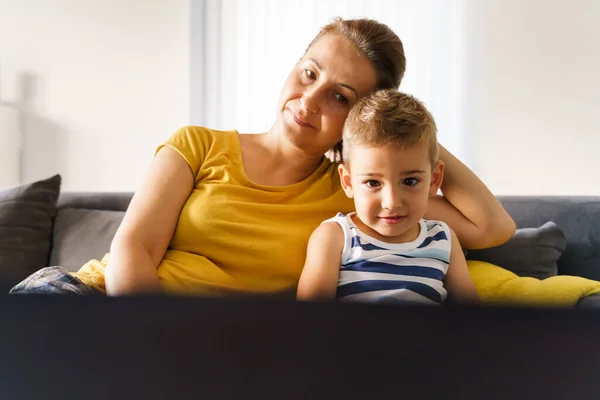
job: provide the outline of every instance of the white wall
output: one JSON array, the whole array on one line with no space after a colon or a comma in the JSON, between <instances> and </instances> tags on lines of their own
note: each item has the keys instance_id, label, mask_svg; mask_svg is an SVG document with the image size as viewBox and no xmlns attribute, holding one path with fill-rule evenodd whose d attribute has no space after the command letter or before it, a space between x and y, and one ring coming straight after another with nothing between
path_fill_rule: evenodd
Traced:
<instances>
[{"instance_id":1,"label":"white wall","mask_svg":"<svg viewBox=\"0 0 600 400\"><path fill-rule=\"evenodd\" d=\"M152 158L154 147L181 125L187 124L202 103L190 94L197 68L206 67L193 51L193 41L210 27L190 26L195 3L200 14L219 0L85 0L0 0L0 101L20 110L22 130L25 136L24 180L29 181L60 172L63 176L65 190L134 190ZM600 194L600 157L596 156L600 145L600 8L598 0L455 0L459 32L457 47L443 53L464 72L450 85L460 93L458 125L461 133L462 156L496 194ZM419 73L428 66L420 66L408 55L408 69ZM217 87L211 75L203 83ZM286 72L273 71L279 82ZM333 2L322 9L332 13ZM409 44L409 33L402 33Z\"/></svg>"},{"instance_id":2,"label":"white wall","mask_svg":"<svg viewBox=\"0 0 600 400\"><path fill-rule=\"evenodd\" d=\"M0 101L20 111L24 148L22 181L31 181L59 172L63 177L63 189L70 190L134 190L151 161L155 147L175 130L189 122L189 0L0 0Z\"/></svg>"},{"instance_id":3,"label":"white wall","mask_svg":"<svg viewBox=\"0 0 600 400\"><path fill-rule=\"evenodd\" d=\"M600 195L600 2L595 0L464 0L464 76L463 120L470 164L496 194L533 194Z\"/></svg>"}]
</instances>

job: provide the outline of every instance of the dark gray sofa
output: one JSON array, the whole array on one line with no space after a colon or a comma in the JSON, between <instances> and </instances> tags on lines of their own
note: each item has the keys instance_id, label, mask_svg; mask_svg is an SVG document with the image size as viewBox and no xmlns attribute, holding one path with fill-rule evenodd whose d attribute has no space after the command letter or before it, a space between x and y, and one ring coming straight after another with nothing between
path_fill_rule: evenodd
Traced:
<instances>
[{"instance_id":1,"label":"dark gray sofa","mask_svg":"<svg viewBox=\"0 0 600 400\"><path fill-rule=\"evenodd\" d=\"M518 228L542 226L546 221L554 221L565 234L567 241L566 248L558 260L558 274L579 276L600 281L600 197L568 197L548 196L544 197L524 196L500 196L499 199L514 219ZM59 197L53 223L51 250L48 261L48 265L60 265L74 272L90 259L101 259L109 250L110 242L122 219L132 197L132 193L63 192ZM595 304L597 296L590 296L579 303Z\"/></svg>"},{"instance_id":2,"label":"dark gray sofa","mask_svg":"<svg viewBox=\"0 0 600 400\"><path fill-rule=\"evenodd\" d=\"M538 227L548 221L554 221L565 233L568 243L565 251L558 261L558 274L574 275L596 280L600 280L600 197L567 197L499 196L501 202L516 222L518 228L527 227ZM50 262L72 269L77 267L82 261L103 256L108 250L108 245L132 197L132 193L62 193L59 199L55 218L52 251ZM69 251L73 245L76 237L79 250L75 255Z\"/></svg>"},{"instance_id":3,"label":"dark gray sofa","mask_svg":"<svg viewBox=\"0 0 600 400\"><path fill-rule=\"evenodd\" d=\"M65 267L68 271L77 271L83 264L92 259L101 259L109 250L111 241L123 218L132 197L133 193L117 193L67 192L61 194L58 200L56 214L54 218L52 238L52 244L49 261L49 265L57 265Z\"/></svg>"}]
</instances>

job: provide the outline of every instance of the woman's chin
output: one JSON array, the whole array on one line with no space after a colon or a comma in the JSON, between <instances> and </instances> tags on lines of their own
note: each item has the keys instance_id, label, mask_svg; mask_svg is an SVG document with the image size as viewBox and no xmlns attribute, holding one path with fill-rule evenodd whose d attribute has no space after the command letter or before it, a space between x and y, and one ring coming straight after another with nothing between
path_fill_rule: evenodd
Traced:
<instances>
[{"instance_id":1,"label":"woman's chin","mask_svg":"<svg viewBox=\"0 0 600 400\"><path fill-rule=\"evenodd\" d=\"M314 145L315 139L313 134L312 136L308 128L302 127L292 122L292 123L285 121L282 127L284 131L284 136L287 140L289 142L297 147L302 148L309 146L312 142Z\"/></svg>"},{"instance_id":2,"label":"woman's chin","mask_svg":"<svg viewBox=\"0 0 600 400\"><path fill-rule=\"evenodd\" d=\"M281 137L290 145L308 154L322 156L333 147L333 145L328 147L319 144L317 140L318 133L314 128L301 126L297 124L292 120L291 121L282 116L283 117L278 124L281 130Z\"/></svg>"}]
</instances>

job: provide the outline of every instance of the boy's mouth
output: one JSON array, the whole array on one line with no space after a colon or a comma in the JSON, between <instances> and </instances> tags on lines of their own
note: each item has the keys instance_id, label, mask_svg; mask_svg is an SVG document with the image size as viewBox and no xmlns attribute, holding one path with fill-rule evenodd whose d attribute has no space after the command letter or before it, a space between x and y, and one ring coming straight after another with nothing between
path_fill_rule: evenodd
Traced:
<instances>
[{"instance_id":1,"label":"boy's mouth","mask_svg":"<svg viewBox=\"0 0 600 400\"><path fill-rule=\"evenodd\" d=\"M380 219L383 223L391 225L400 223L406 216L383 216L378 218L380 218Z\"/></svg>"}]
</instances>

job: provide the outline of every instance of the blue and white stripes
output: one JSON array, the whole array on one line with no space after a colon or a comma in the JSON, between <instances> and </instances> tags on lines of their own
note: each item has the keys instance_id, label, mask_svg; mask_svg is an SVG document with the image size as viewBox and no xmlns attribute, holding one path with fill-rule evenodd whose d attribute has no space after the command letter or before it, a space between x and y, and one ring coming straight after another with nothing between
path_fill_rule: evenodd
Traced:
<instances>
[{"instance_id":1,"label":"blue and white stripes","mask_svg":"<svg viewBox=\"0 0 600 400\"><path fill-rule=\"evenodd\" d=\"M375 302L414 302L434 305L443 303L447 294L443 282L449 266L451 246L449 227L444 222L420 220L420 232L418 238L409 243L393 244L385 243L361 232L352 221L351 215L339 214L323 223L336 222L342 227L345 237L345 244L341 262L337 294L338 299L348 301Z\"/></svg>"}]
</instances>

